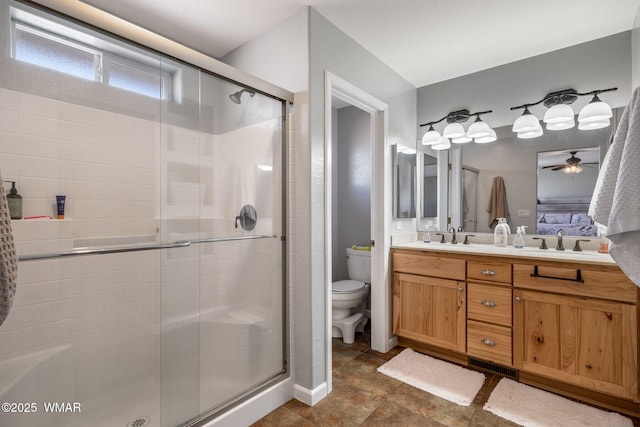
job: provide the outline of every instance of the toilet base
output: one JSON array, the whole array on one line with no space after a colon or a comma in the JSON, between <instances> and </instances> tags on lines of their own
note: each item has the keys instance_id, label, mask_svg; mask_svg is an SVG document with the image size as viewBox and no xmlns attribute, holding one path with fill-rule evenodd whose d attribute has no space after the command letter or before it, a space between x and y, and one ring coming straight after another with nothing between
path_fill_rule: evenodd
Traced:
<instances>
[{"instance_id":1,"label":"toilet base","mask_svg":"<svg viewBox=\"0 0 640 427\"><path fill-rule=\"evenodd\" d=\"M357 313L348 317L332 321L332 338L338 338L342 337L344 342L348 344L354 344L356 328L358 328L358 331L364 332L364 326L368 319L361 313Z\"/></svg>"}]
</instances>

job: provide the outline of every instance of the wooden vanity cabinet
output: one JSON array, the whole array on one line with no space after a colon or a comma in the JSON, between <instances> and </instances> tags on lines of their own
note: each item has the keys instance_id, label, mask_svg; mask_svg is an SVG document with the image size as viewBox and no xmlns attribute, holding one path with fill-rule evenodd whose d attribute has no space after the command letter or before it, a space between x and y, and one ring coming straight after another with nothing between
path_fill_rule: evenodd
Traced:
<instances>
[{"instance_id":1,"label":"wooden vanity cabinet","mask_svg":"<svg viewBox=\"0 0 640 427\"><path fill-rule=\"evenodd\" d=\"M579 264L549 265L526 265L514 264L514 345L513 354L514 366L523 372L535 374L595 391L638 401L638 341L637 288L617 267L601 267L594 270Z\"/></svg>"},{"instance_id":2,"label":"wooden vanity cabinet","mask_svg":"<svg viewBox=\"0 0 640 427\"><path fill-rule=\"evenodd\" d=\"M638 387L639 320L638 312L639 290L616 265L585 264L572 261L539 260L523 257L505 257L399 249L392 251L393 281L393 330L401 345L466 365L473 359L513 368L519 381L638 417L640 413L640 397Z\"/></svg>"},{"instance_id":3,"label":"wooden vanity cabinet","mask_svg":"<svg viewBox=\"0 0 640 427\"><path fill-rule=\"evenodd\" d=\"M464 259L444 258L417 251L397 251L393 252L393 331L396 335L419 342L458 352L465 353L466 306L465 263Z\"/></svg>"}]
</instances>

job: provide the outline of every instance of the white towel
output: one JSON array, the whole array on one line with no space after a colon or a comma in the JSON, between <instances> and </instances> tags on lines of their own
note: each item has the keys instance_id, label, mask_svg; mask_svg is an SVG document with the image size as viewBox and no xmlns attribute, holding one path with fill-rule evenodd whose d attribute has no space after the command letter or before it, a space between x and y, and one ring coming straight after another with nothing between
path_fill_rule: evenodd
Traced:
<instances>
[{"instance_id":1,"label":"white towel","mask_svg":"<svg viewBox=\"0 0 640 427\"><path fill-rule=\"evenodd\" d=\"M640 287L640 88L636 88L630 101L624 111L611 145L606 155L598 178L589 210L589 214L595 222L607 226L607 236L611 242L609 251L612 257L623 271L636 285Z\"/></svg>"},{"instance_id":2,"label":"white towel","mask_svg":"<svg viewBox=\"0 0 640 427\"><path fill-rule=\"evenodd\" d=\"M8 315L16 292L17 266L17 260L9 210L2 178L0 174L0 326Z\"/></svg>"}]
</instances>

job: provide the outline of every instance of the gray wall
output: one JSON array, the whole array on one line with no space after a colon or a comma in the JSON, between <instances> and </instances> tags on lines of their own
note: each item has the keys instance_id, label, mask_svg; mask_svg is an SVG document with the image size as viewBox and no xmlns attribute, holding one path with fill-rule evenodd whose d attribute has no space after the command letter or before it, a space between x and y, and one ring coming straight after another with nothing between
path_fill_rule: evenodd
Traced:
<instances>
[{"instance_id":1,"label":"gray wall","mask_svg":"<svg viewBox=\"0 0 640 427\"><path fill-rule=\"evenodd\" d=\"M297 304L305 304L296 308L300 312L306 310L307 316L299 319L296 325L297 335L307 335L307 348L296 344L297 352L303 352L312 356L312 366L303 366L301 361L296 368L312 368L296 374L296 382L307 389L314 389L325 381L325 307L324 236L325 219L324 210L324 165L325 161L324 140L324 103L325 71L329 71L389 105L389 137L414 146L416 138L416 89L382 62L311 8L309 19L310 49L310 155L309 159L311 172L309 177L297 177L296 186L304 186L309 190L310 206L309 216L311 269L310 274L310 299L304 302L297 300ZM304 282L297 286L307 286ZM375 147L376 151L384 147Z\"/></svg>"},{"instance_id":2,"label":"gray wall","mask_svg":"<svg viewBox=\"0 0 640 427\"><path fill-rule=\"evenodd\" d=\"M335 238L333 256L333 281L347 279L345 248L350 247L354 244L368 245L371 237L371 186L370 115L355 107L351 106L342 108L337 110L337 138L333 139L332 152L336 152L336 159L334 171L336 185L332 188L336 198L335 215L333 219L333 229Z\"/></svg>"}]
</instances>

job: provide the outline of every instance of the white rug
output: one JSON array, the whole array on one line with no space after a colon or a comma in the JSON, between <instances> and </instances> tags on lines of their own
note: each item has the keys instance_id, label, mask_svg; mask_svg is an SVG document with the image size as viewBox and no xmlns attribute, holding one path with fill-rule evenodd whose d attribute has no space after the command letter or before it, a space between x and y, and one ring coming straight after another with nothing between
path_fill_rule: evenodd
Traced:
<instances>
[{"instance_id":1,"label":"white rug","mask_svg":"<svg viewBox=\"0 0 640 427\"><path fill-rule=\"evenodd\" d=\"M526 427L568 427L572 426L615 427L632 427L633 423L630 419L619 414L594 408L509 379L502 378L485 404L484 409L496 415Z\"/></svg>"},{"instance_id":2,"label":"white rug","mask_svg":"<svg viewBox=\"0 0 640 427\"><path fill-rule=\"evenodd\" d=\"M415 352L407 348L398 355L378 368L379 372L404 382L427 392L463 406L469 406L487 378L481 373L474 371Z\"/></svg>"}]
</instances>

